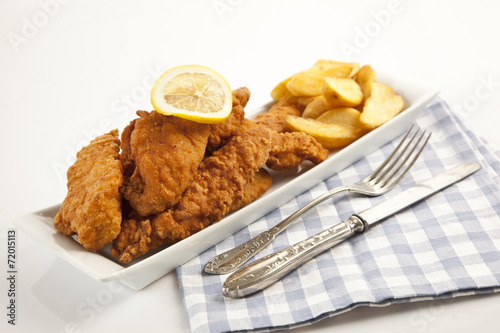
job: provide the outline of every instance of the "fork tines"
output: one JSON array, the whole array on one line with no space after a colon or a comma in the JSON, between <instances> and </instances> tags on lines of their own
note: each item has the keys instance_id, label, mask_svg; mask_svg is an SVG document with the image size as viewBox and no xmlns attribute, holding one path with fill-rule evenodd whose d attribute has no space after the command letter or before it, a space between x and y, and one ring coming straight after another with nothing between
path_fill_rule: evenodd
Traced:
<instances>
[{"instance_id":1,"label":"fork tines","mask_svg":"<svg viewBox=\"0 0 500 333\"><path fill-rule=\"evenodd\" d=\"M397 183L408 171L420 155L427 143L431 135L424 130L422 131L418 126L412 125L396 148L376 170L372 174L370 182L382 187L388 186L389 188L393 184Z\"/></svg>"}]
</instances>

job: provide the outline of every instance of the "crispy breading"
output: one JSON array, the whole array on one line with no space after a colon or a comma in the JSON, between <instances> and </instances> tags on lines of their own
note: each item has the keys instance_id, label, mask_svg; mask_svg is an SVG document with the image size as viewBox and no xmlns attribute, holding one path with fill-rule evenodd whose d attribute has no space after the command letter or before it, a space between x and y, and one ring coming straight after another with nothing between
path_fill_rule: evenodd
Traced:
<instances>
[{"instance_id":1,"label":"crispy breading","mask_svg":"<svg viewBox=\"0 0 500 333\"><path fill-rule=\"evenodd\" d=\"M233 137L229 143L201 163L195 178L174 208L150 217L150 223L143 224L135 222L131 227L132 233L125 225L121 235L113 243L113 255L119 257L121 262L127 262L139 255L166 242L177 242L218 221L230 211L235 198L240 196L247 183L252 180L255 174L266 162L270 147L270 131L263 127ZM138 230L142 228L146 229L144 231Z\"/></svg>"},{"instance_id":2,"label":"crispy breading","mask_svg":"<svg viewBox=\"0 0 500 333\"><path fill-rule=\"evenodd\" d=\"M235 137L226 145L201 163L196 179L186 191L179 202L172 211L172 216L181 229L186 230L189 234L193 234L214 222L219 220L228 213L236 194L242 191L244 187L254 175L264 164L268 157L270 146L270 135L268 129L258 128ZM173 241L179 241L172 233L170 229L161 230L158 226L159 235L163 238L169 238ZM153 218L153 224L157 223L161 224L161 218Z\"/></svg>"},{"instance_id":3,"label":"crispy breading","mask_svg":"<svg viewBox=\"0 0 500 333\"><path fill-rule=\"evenodd\" d=\"M265 168L261 168L248 183L244 186L243 191L236 194L229 211L234 211L247 205L256 199L262 196L272 185L272 177L269 172Z\"/></svg>"},{"instance_id":4,"label":"crispy breading","mask_svg":"<svg viewBox=\"0 0 500 333\"><path fill-rule=\"evenodd\" d=\"M245 87L241 87L232 91L233 105L237 104L245 108L250 98L251 94L249 89Z\"/></svg>"},{"instance_id":5,"label":"crispy breading","mask_svg":"<svg viewBox=\"0 0 500 333\"><path fill-rule=\"evenodd\" d=\"M130 146L131 135L134 129L135 125L136 119L135 119L130 122L130 124L126 126L122 132L121 139L121 145L120 160L122 164L124 177L127 179L131 177L135 169L135 163L131 156L131 144Z\"/></svg>"},{"instance_id":6,"label":"crispy breading","mask_svg":"<svg viewBox=\"0 0 500 333\"><path fill-rule=\"evenodd\" d=\"M148 251L151 240L150 236L151 234L151 227L150 220L146 218L142 220L136 219L127 219L122 222L121 231L118 236L113 242L113 246L111 249L111 255L118 257L121 253L125 254L120 258L122 262L126 263L131 261L133 257L146 253Z\"/></svg>"},{"instance_id":7,"label":"crispy breading","mask_svg":"<svg viewBox=\"0 0 500 333\"><path fill-rule=\"evenodd\" d=\"M115 257L119 257L120 262L124 263L128 263L134 258L144 254L151 250L163 245L166 241L160 237L157 231L153 231L153 226L148 218L135 217L125 220L122 224L122 231L114 241L111 250L111 255ZM264 194L272 186L272 178L269 172L265 169L261 168L248 183L244 186L243 191L235 193L235 197L228 212L237 210L250 203Z\"/></svg>"},{"instance_id":8,"label":"crispy breading","mask_svg":"<svg viewBox=\"0 0 500 333\"><path fill-rule=\"evenodd\" d=\"M166 116L155 112L137 111L139 118L132 120L121 135L121 153L119 154L120 141L116 130L95 140L78 154L77 161L68 172L68 195L53 223L59 232L69 235L75 232L86 248L94 251L112 241L111 254L125 263L165 243L175 243L222 219L225 215L253 201L269 189L272 183L272 176L262 167L266 165L274 170L286 170L297 167L306 159L316 164L328 158L328 152L313 138L305 133L286 133L286 118L291 115L300 115L299 110L289 101L281 101L272 106L268 112L257 116L254 120L245 119L244 109L250 96L248 88L241 88L233 91L233 109L231 114L224 122L213 125L202 124L171 116ZM121 200L121 192L126 200Z\"/></svg>"},{"instance_id":9,"label":"crispy breading","mask_svg":"<svg viewBox=\"0 0 500 333\"><path fill-rule=\"evenodd\" d=\"M244 108L246 105L250 96L250 92L247 88L243 87L232 91L232 97L233 105L232 112L226 120L220 123L211 125L211 131L208 139L207 148L207 154L209 155L224 145L234 136L239 132L239 128L245 116Z\"/></svg>"},{"instance_id":10,"label":"crispy breading","mask_svg":"<svg viewBox=\"0 0 500 333\"><path fill-rule=\"evenodd\" d=\"M68 182L67 184L68 192L59 211L54 219L54 226L57 231L65 235L77 234L79 242L89 251L97 251L113 240L119 233L122 219L121 206L121 195L119 189L123 181L122 172L122 166L119 160L119 153L120 141L118 137L118 130L114 130L96 138L90 144L79 151L75 162L69 169L67 173Z\"/></svg>"},{"instance_id":11,"label":"crispy breading","mask_svg":"<svg viewBox=\"0 0 500 333\"><path fill-rule=\"evenodd\" d=\"M273 170L279 171L290 170L296 168L303 162L308 160L315 164L319 164L328 158L329 154L329 150L325 148L315 139L306 133L300 132L285 132L281 133L271 129L271 148L266 165ZM269 128L262 122L259 123L253 120L244 119L240 127L240 131L247 131L262 126ZM277 128L276 124L280 124L282 121L272 121L269 116L267 124L273 128ZM281 111L279 115L276 114L280 120L283 115L287 115L286 111Z\"/></svg>"},{"instance_id":12,"label":"crispy breading","mask_svg":"<svg viewBox=\"0 0 500 333\"><path fill-rule=\"evenodd\" d=\"M269 157L266 163L268 167L274 170L279 171L289 170L297 167L304 161L308 160L314 164L318 164L327 159L329 155L329 151L321 145L318 141L308 134L303 132L289 132L285 133L280 133L272 135L272 146Z\"/></svg>"},{"instance_id":13,"label":"crispy breading","mask_svg":"<svg viewBox=\"0 0 500 333\"><path fill-rule=\"evenodd\" d=\"M124 148L124 153L129 154L129 159L134 161L135 169L132 175L126 179L122 189L124 196L141 216L145 216L163 211L173 206L177 203L185 189L189 186L204 155L210 129L210 125L198 123L176 117L163 115L156 112L137 111L140 118L135 120L130 136L130 154Z\"/></svg>"},{"instance_id":14,"label":"crispy breading","mask_svg":"<svg viewBox=\"0 0 500 333\"><path fill-rule=\"evenodd\" d=\"M268 111L257 115L253 120L254 123L261 125L280 133L284 132L286 128L286 119L289 115L300 116L300 112L294 104L284 99L272 105Z\"/></svg>"}]
</instances>

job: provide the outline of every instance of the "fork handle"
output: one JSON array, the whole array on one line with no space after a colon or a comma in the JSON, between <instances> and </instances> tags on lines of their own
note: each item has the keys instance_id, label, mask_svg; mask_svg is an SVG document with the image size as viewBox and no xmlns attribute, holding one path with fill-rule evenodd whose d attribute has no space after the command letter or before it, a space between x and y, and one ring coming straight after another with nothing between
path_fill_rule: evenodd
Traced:
<instances>
[{"instance_id":1,"label":"fork handle","mask_svg":"<svg viewBox=\"0 0 500 333\"><path fill-rule=\"evenodd\" d=\"M357 215L352 215L349 219L319 233L309 238L270 255L264 257L240 269L228 277L224 283L222 289L223 295L227 297L242 297L261 290L274 283L304 263L320 253L334 246L347 239L356 233L362 233L365 229L364 222Z\"/></svg>"},{"instance_id":2,"label":"fork handle","mask_svg":"<svg viewBox=\"0 0 500 333\"><path fill-rule=\"evenodd\" d=\"M205 272L211 274L225 274L233 272L266 247L274 240L277 235L286 229L291 223L313 207L333 196L343 192L347 192L352 188L349 186L340 186L325 193L313 200L272 228L259 234L255 237L244 243L209 260L205 267Z\"/></svg>"}]
</instances>

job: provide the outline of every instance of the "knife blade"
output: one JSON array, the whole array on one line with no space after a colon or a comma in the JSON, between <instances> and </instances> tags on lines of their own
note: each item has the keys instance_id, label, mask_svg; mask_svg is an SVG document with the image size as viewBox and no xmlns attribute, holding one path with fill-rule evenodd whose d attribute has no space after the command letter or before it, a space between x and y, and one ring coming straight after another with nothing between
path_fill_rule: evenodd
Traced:
<instances>
[{"instance_id":1,"label":"knife blade","mask_svg":"<svg viewBox=\"0 0 500 333\"><path fill-rule=\"evenodd\" d=\"M313 257L347 239L355 234L363 232L373 225L411 205L469 176L481 168L480 164L473 162L466 162L412 187L358 214L354 214L346 221L340 223L303 241L255 261L248 265L241 268L228 277L224 283L222 289L223 295L227 297L242 297L256 292L263 289L272 284Z\"/></svg>"}]
</instances>

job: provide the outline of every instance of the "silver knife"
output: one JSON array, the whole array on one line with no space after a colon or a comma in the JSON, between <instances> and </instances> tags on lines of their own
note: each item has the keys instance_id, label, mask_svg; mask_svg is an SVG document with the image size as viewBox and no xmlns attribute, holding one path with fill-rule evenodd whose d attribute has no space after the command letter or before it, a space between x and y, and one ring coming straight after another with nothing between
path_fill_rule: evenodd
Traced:
<instances>
[{"instance_id":1,"label":"silver knife","mask_svg":"<svg viewBox=\"0 0 500 333\"><path fill-rule=\"evenodd\" d=\"M294 245L255 261L248 265L241 268L227 278L222 288L223 295L229 297L242 297L256 292L263 289L277 281L287 274L318 254L334 246L355 234L363 232L372 225L429 196L467 177L481 168L480 164L473 162L465 162L453 168L408 189L360 213L352 215L349 219Z\"/></svg>"}]
</instances>

